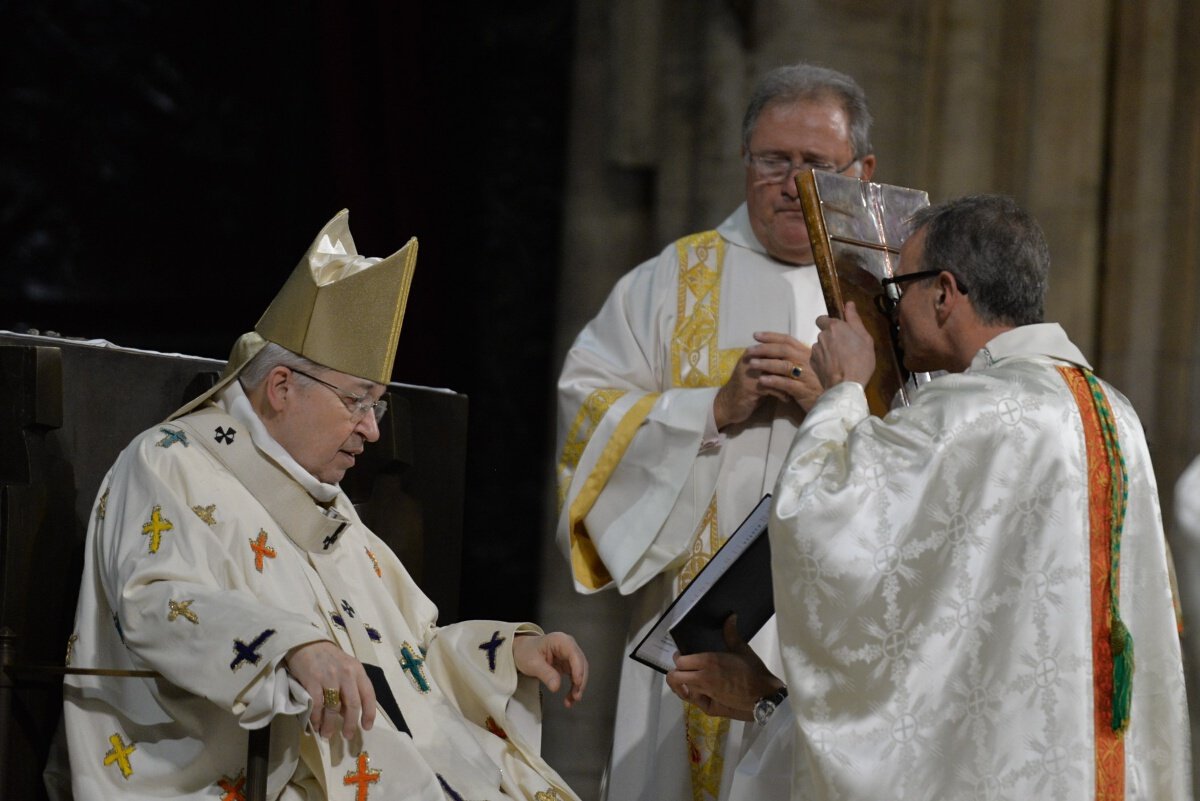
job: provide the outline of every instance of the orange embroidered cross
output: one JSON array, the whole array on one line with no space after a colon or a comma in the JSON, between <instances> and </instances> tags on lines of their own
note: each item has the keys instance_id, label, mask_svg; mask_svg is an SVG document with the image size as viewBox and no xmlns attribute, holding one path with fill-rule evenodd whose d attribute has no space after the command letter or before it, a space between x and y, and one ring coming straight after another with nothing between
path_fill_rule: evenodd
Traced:
<instances>
[{"instance_id":1,"label":"orange embroidered cross","mask_svg":"<svg viewBox=\"0 0 1200 801\"><path fill-rule=\"evenodd\" d=\"M132 743L125 745L119 733L114 733L108 738L112 747L106 754L103 762L104 767L116 763L126 781L134 773L128 757L136 750L136 745Z\"/></svg>"},{"instance_id":2,"label":"orange embroidered cross","mask_svg":"<svg viewBox=\"0 0 1200 801\"><path fill-rule=\"evenodd\" d=\"M372 562L374 570L377 576L382 577L381 569L376 556L369 548L365 548L366 553Z\"/></svg>"},{"instance_id":3,"label":"orange embroidered cross","mask_svg":"<svg viewBox=\"0 0 1200 801\"><path fill-rule=\"evenodd\" d=\"M504 730L495 720L492 716L487 716L485 722L485 728L494 735L502 739L507 740L508 736Z\"/></svg>"},{"instance_id":4,"label":"orange embroidered cross","mask_svg":"<svg viewBox=\"0 0 1200 801\"><path fill-rule=\"evenodd\" d=\"M381 771L369 769L369 753L363 750L357 758L357 771L347 772L342 783L347 786L356 785L356 801L368 801L369 784L377 783L380 779Z\"/></svg>"},{"instance_id":5,"label":"orange embroidered cross","mask_svg":"<svg viewBox=\"0 0 1200 801\"><path fill-rule=\"evenodd\" d=\"M260 529L257 540L249 540L252 549L255 555L255 566L257 571L262 574L264 566L263 557L274 559L276 556L276 550L266 544L268 535L265 530Z\"/></svg>"},{"instance_id":6,"label":"orange embroidered cross","mask_svg":"<svg viewBox=\"0 0 1200 801\"><path fill-rule=\"evenodd\" d=\"M219 788L225 793L222 797L222 801L246 801L244 790L245 779L244 772L240 771L233 779L223 775L218 782Z\"/></svg>"},{"instance_id":7,"label":"orange embroidered cross","mask_svg":"<svg viewBox=\"0 0 1200 801\"><path fill-rule=\"evenodd\" d=\"M149 544L149 553L156 553L161 543L161 537L162 533L173 529L173 523L161 515L161 507L157 505L153 507L150 520L145 523L142 528L143 535L149 535L150 539Z\"/></svg>"}]
</instances>

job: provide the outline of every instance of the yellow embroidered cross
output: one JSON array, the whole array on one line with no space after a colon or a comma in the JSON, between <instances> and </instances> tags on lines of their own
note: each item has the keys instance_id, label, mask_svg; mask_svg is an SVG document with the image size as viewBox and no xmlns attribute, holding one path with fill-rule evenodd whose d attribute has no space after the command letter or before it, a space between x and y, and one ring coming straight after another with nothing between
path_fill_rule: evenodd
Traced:
<instances>
[{"instance_id":1,"label":"yellow embroidered cross","mask_svg":"<svg viewBox=\"0 0 1200 801\"><path fill-rule=\"evenodd\" d=\"M536 801L567 801L558 791L557 788L550 787L544 792L536 792L534 797Z\"/></svg>"},{"instance_id":2,"label":"yellow embroidered cross","mask_svg":"<svg viewBox=\"0 0 1200 801\"><path fill-rule=\"evenodd\" d=\"M244 787L245 781L244 772L240 771L233 779L223 775L218 782L218 786L225 793L222 797L221 801L246 801L244 791Z\"/></svg>"},{"instance_id":3,"label":"yellow embroidered cross","mask_svg":"<svg viewBox=\"0 0 1200 801\"><path fill-rule=\"evenodd\" d=\"M267 545L268 533L264 530L260 529L257 540L249 540L252 549L255 555L255 566L257 571L262 573L264 568L264 557L273 559L277 556L274 548Z\"/></svg>"},{"instance_id":4,"label":"yellow embroidered cross","mask_svg":"<svg viewBox=\"0 0 1200 801\"><path fill-rule=\"evenodd\" d=\"M161 508L157 505L153 507L151 519L142 526L142 534L150 536L149 547L149 553L156 553L160 546L162 533L173 529L173 523L161 515Z\"/></svg>"},{"instance_id":5,"label":"yellow embroidered cross","mask_svg":"<svg viewBox=\"0 0 1200 801\"><path fill-rule=\"evenodd\" d=\"M109 489L107 487L104 492L100 497L97 509L97 521L101 521L104 520L106 513L106 508L109 495Z\"/></svg>"},{"instance_id":6,"label":"yellow embroidered cross","mask_svg":"<svg viewBox=\"0 0 1200 801\"><path fill-rule=\"evenodd\" d=\"M136 749L136 745L132 743L125 745L119 733L114 733L108 738L112 748L106 753L103 764L107 766L116 763L126 781L134 773L130 764L129 757Z\"/></svg>"},{"instance_id":7,"label":"yellow embroidered cross","mask_svg":"<svg viewBox=\"0 0 1200 801\"><path fill-rule=\"evenodd\" d=\"M204 506L197 505L192 507L192 511L204 522L211 527L217 524L213 515L217 506L213 503L212 505Z\"/></svg>"},{"instance_id":8,"label":"yellow embroidered cross","mask_svg":"<svg viewBox=\"0 0 1200 801\"><path fill-rule=\"evenodd\" d=\"M179 617L183 617L192 623L198 625L199 619L196 613L190 610L190 605L194 602L193 599L189 599L181 601L169 600L169 606L168 621L173 622Z\"/></svg>"},{"instance_id":9,"label":"yellow embroidered cross","mask_svg":"<svg viewBox=\"0 0 1200 801\"><path fill-rule=\"evenodd\" d=\"M381 569L376 556L369 548L365 548L366 553L372 562L374 570L377 576L382 577Z\"/></svg>"},{"instance_id":10,"label":"yellow embroidered cross","mask_svg":"<svg viewBox=\"0 0 1200 801\"><path fill-rule=\"evenodd\" d=\"M71 666L75 642L78 640L78 633L72 633L68 640L65 658L65 666Z\"/></svg>"},{"instance_id":11,"label":"yellow embroidered cross","mask_svg":"<svg viewBox=\"0 0 1200 801\"><path fill-rule=\"evenodd\" d=\"M367 785L379 782L381 770L370 770L369 765L369 752L363 751L357 756L357 771L347 772L343 780L344 786L356 785L356 801L367 801L369 789Z\"/></svg>"}]
</instances>

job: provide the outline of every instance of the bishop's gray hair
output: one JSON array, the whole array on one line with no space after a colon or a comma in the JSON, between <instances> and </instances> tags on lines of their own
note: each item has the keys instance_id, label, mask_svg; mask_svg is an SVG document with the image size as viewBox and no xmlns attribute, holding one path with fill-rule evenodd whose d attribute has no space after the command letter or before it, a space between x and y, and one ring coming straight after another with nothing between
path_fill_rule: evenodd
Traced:
<instances>
[{"instance_id":1,"label":"bishop's gray hair","mask_svg":"<svg viewBox=\"0 0 1200 801\"><path fill-rule=\"evenodd\" d=\"M846 116L850 132L850 143L854 151L854 158L859 159L874 152L869 139L872 118L864 91L852 77L835 70L803 62L794 65L779 67L767 73L757 84L744 116L742 128L742 146L748 153L750 140L760 115L767 106L777 103L833 100L841 105Z\"/></svg>"},{"instance_id":2,"label":"bishop's gray hair","mask_svg":"<svg viewBox=\"0 0 1200 801\"><path fill-rule=\"evenodd\" d=\"M1018 326L1043 322L1050 261L1049 249L1042 231L1036 220L1010 197L999 195L975 195L920 209L912 218L913 234L923 229L925 234L922 270L949 271L964 286L971 305L984 323Z\"/></svg>"},{"instance_id":3,"label":"bishop's gray hair","mask_svg":"<svg viewBox=\"0 0 1200 801\"><path fill-rule=\"evenodd\" d=\"M278 365L294 368L307 372L318 372L326 370L327 368L269 340L264 347L255 355L239 374L239 380L245 390L249 392L261 385L271 370Z\"/></svg>"}]
</instances>

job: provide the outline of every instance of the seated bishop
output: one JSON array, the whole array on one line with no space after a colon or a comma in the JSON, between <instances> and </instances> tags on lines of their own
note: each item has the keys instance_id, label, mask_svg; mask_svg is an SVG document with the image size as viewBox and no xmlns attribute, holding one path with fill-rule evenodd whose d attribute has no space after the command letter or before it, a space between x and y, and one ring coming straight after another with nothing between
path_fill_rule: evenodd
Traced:
<instances>
[{"instance_id":1,"label":"seated bishop","mask_svg":"<svg viewBox=\"0 0 1200 801\"><path fill-rule=\"evenodd\" d=\"M75 799L240 798L245 780L248 730L272 726L266 797L273 799L513 799L564 801L577 797L540 756L539 680L556 692L568 677L567 707L581 699L587 676L587 661L572 637L527 625L483 620L437 626L437 611L387 545L364 525L338 483L378 432L417 251L415 239L387 259L358 256L344 210L326 225L253 331L239 339L218 385L138 437L120 455L103 482L91 514L73 646L73 665L147 672L143 678L70 676L65 687L65 728Z\"/></svg>"}]
</instances>

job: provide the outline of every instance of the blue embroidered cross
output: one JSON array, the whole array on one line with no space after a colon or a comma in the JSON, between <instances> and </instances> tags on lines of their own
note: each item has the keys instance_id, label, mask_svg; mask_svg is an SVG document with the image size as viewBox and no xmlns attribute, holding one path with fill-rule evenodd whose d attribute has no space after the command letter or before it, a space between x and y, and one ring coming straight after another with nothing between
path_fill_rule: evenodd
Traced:
<instances>
[{"instance_id":1,"label":"blue embroidered cross","mask_svg":"<svg viewBox=\"0 0 1200 801\"><path fill-rule=\"evenodd\" d=\"M404 671L409 673L412 681L422 693L428 693L431 689L422 670L424 659L416 656L411 645L405 641L402 646L400 663Z\"/></svg>"},{"instance_id":2,"label":"blue embroidered cross","mask_svg":"<svg viewBox=\"0 0 1200 801\"><path fill-rule=\"evenodd\" d=\"M494 673L496 668L496 653L500 645L507 639L499 636L499 630L494 632L490 641L479 644L479 649L486 651L490 671Z\"/></svg>"},{"instance_id":3,"label":"blue embroidered cross","mask_svg":"<svg viewBox=\"0 0 1200 801\"><path fill-rule=\"evenodd\" d=\"M341 599L341 607L351 618L355 617L355 611L353 607L345 599Z\"/></svg>"},{"instance_id":4,"label":"blue embroidered cross","mask_svg":"<svg viewBox=\"0 0 1200 801\"><path fill-rule=\"evenodd\" d=\"M160 428L160 432L167 435L156 444L160 447L167 448L177 442L181 443L185 448L189 446L186 434L183 430L176 430L164 428Z\"/></svg>"},{"instance_id":5,"label":"blue embroidered cross","mask_svg":"<svg viewBox=\"0 0 1200 801\"><path fill-rule=\"evenodd\" d=\"M328 550L331 545L335 543L346 525L344 522L337 530L323 540L323 550Z\"/></svg>"},{"instance_id":6,"label":"blue embroidered cross","mask_svg":"<svg viewBox=\"0 0 1200 801\"><path fill-rule=\"evenodd\" d=\"M369 625L364 624L366 632L372 641L378 643L382 641L382 637L379 631Z\"/></svg>"},{"instance_id":7,"label":"blue embroidered cross","mask_svg":"<svg viewBox=\"0 0 1200 801\"><path fill-rule=\"evenodd\" d=\"M215 441L219 443L232 444L237 431L231 427L227 429L219 426L215 430Z\"/></svg>"},{"instance_id":8,"label":"blue embroidered cross","mask_svg":"<svg viewBox=\"0 0 1200 801\"><path fill-rule=\"evenodd\" d=\"M442 776L441 774L434 774L437 776L438 780L447 796L453 801L464 801L463 797L454 790L450 786Z\"/></svg>"},{"instance_id":9,"label":"blue embroidered cross","mask_svg":"<svg viewBox=\"0 0 1200 801\"><path fill-rule=\"evenodd\" d=\"M257 652L265 641L275 633L275 629L267 629L260 634L248 645L237 639L234 640L233 649L235 653L235 658L230 664L230 669L235 671L247 662L256 666L263 656Z\"/></svg>"}]
</instances>

